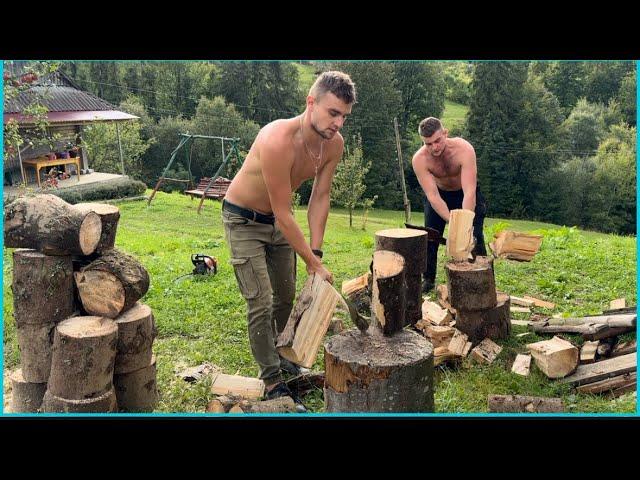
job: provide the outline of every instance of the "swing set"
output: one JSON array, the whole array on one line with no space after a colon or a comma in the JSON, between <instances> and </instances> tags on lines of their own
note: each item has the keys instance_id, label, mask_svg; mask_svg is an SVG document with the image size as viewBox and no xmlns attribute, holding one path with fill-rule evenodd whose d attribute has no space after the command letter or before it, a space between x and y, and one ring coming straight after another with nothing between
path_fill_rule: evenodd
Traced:
<instances>
[{"instance_id":1,"label":"swing set","mask_svg":"<svg viewBox=\"0 0 640 480\"><path fill-rule=\"evenodd\" d=\"M199 135L192 135L187 132L186 134L179 134L180 140L178 145L173 151L169 161L158 181L148 201L149 206L160 186L166 181L170 181L187 184L187 188L194 187L193 177L191 171L191 162L193 145L196 139L215 140L220 140L222 145L222 163L214 175L209 179L203 178L197 188L193 190L185 190L184 193L192 196L200 196L201 198L197 211L198 215L206 198L218 199L223 198L230 181L220 182L215 182L220 178L220 174L231 158L236 158L241 166L242 158L237 146L240 139L227 137ZM189 180L170 178L166 176L178 153L184 147L185 157L187 161L189 176ZM225 156L225 141L229 142L231 146L228 153Z\"/></svg>"}]
</instances>

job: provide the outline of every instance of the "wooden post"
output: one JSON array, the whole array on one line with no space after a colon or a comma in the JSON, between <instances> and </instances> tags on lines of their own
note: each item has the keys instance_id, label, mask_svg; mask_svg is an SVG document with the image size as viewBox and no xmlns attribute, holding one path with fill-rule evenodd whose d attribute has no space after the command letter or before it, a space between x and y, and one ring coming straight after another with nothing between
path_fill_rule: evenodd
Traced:
<instances>
[{"instance_id":1,"label":"wooden post","mask_svg":"<svg viewBox=\"0 0 640 480\"><path fill-rule=\"evenodd\" d=\"M125 176L125 172L123 156L122 148L121 139L120 135L119 122L115 121L116 127L117 138L119 151L119 156L121 164L122 171L122 175Z\"/></svg>"}]
</instances>

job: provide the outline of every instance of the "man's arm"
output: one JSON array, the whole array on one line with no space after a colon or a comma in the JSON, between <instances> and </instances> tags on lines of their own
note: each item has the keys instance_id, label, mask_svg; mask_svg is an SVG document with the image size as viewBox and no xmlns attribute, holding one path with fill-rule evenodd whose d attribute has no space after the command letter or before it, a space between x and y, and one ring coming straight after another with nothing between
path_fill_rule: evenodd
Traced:
<instances>
[{"instance_id":1,"label":"man's arm","mask_svg":"<svg viewBox=\"0 0 640 480\"><path fill-rule=\"evenodd\" d=\"M468 210L475 211L476 203L477 173L476 155L473 147L469 144L468 148L463 153L461 159L461 184L463 191L463 199L462 208Z\"/></svg>"},{"instance_id":2,"label":"man's arm","mask_svg":"<svg viewBox=\"0 0 640 480\"><path fill-rule=\"evenodd\" d=\"M439 194L436 182L434 177L428 170L426 163L426 159L417 153L413 156L412 163L412 167L421 186L426 195L429 202L432 207L445 222L449 221L450 215L449 208Z\"/></svg>"}]
</instances>

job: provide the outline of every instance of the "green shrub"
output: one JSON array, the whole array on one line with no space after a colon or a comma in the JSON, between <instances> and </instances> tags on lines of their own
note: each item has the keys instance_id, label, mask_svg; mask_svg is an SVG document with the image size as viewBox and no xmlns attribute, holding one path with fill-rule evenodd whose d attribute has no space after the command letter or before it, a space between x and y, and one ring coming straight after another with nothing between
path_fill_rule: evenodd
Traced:
<instances>
[{"instance_id":1,"label":"green shrub","mask_svg":"<svg viewBox=\"0 0 640 480\"><path fill-rule=\"evenodd\" d=\"M126 177L100 182L98 182L59 189L48 190L46 193L53 194L72 204L84 202L125 198L139 196L143 194L147 187L143 182Z\"/></svg>"}]
</instances>

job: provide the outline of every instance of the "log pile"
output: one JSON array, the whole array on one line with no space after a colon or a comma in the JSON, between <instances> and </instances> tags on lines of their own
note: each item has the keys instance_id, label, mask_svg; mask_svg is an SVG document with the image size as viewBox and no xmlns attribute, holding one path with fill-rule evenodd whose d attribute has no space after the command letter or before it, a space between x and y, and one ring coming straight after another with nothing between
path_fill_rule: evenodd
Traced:
<instances>
[{"instance_id":1,"label":"log pile","mask_svg":"<svg viewBox=\"0 0 640 480\"><path fill-rule=\"evenodd\" d=\"M139 302L149 288L149 275L136 259L114 248L119 212L115 206L96 204L71 205L56 196L45 194L19 198L4 208L4 237L6 246L14 248L12 285L14 313L16 323L21 365L11 376L12 389L11 412L75 412L152 411L157 402L155 359L152 355L152 342L156 335L155 323L150 308Z\"/></svg>"}]
</instances>

